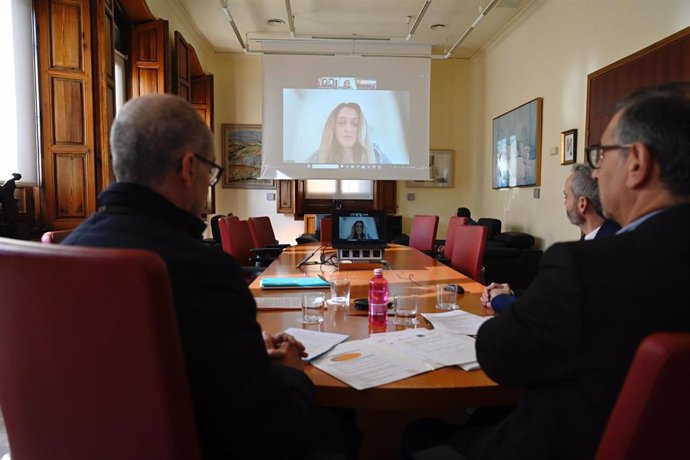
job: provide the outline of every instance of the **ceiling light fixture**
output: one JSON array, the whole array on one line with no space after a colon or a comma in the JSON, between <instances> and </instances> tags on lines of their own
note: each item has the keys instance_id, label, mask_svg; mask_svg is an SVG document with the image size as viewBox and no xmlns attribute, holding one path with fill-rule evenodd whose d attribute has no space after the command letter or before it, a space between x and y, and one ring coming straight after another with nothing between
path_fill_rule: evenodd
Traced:
<instances>
[{"instance_id":1,"label":"ceiling light fixture","mask_svg":"<svg viewBox=\"0 0 690 460\"><path fill-rule=\"evenodd\" d=\"M234 20L229 10L227 0L218 0L238 40L243 50L247 53L247 48L238 29Z\"/></svg>"},{"instance_id":2,"label":"ceiling light fixture","mask_svg":"<svg viewBox=\"0 0 690 460\"><path fill-rule=\"evenodd\" d=\"M277 18L270 18L265 21L265 23L270 27L279 27L285 25L285 21L281 19Z\"/></svg>"},{"instance_id":3,"label":"ceiling light fixture","mask_svg":"<svg viewBox=\"0 0 690 460\"><path fill-rule=\"evenodd\" d=\"M430 5L432 0L425 0L417 16L411 29L406 37L407 41L411 40L422 18Z\"/></svg>"},{"instance_id":4,"label":"ceiling light fixture","mask_svg":"<svg viewBox=\"0 0 690 460\"><path fill-rule=\"evenodd\" d=\"M295 32L294 17L291 8L290 0L285 0L285 3L287 15L289 26L290 36L294 38L295 36Z\"/></svg>"},{"instance_id":5,"label":"ceiling light fixture","mask_svg":"<svg viewBox=\"0 0 690 460\"><path fill-rule=\"evenodd\" d=\"M491 0L485 9L481 10L481 6L479 7L480 11L478 16L465 32L460 36L446 53L446 54L440 57L442 59L446 59L450 58L452 53L470 34L478 25L481 21L489 12L500 0Z\"/></svg>"},{"instance_id":6,"label":"ceiling light fixture","mask_svg":"<svg viewBox=\"0 0 690 460\"><path fill-rule=\"evenodd\" d=\"M430 26L430 29L433 31L438 32L447 29L447 25L445 24L437 23L439 24L434 24Z\"/></svg>"}]
</instances>

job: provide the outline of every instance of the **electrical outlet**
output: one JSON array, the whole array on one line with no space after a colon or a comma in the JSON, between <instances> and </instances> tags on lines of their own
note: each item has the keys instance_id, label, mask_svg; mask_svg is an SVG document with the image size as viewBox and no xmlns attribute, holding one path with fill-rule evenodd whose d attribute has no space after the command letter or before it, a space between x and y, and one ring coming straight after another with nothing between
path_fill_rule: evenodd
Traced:
<instances>
[{"instance_id":1,"label":"electrical outlet","mask_svg":"<svg viewBox=\"0 0 690 460\"><path fill-rule=\"evenodd\" d=\"M408 193L407 196L407 201L415 201L415 193Z\"/></svg>"},{"instance_id":2,"label":"electrical outlet","mask_svg":"<svg viewBox=\"0 0 690 460\"><path fill-rule=\"evenodd\" d=\"M559 147L552 147L549 152L551 156L554 156L559 154Z\"/></svg>"},{"instance_id":3,"label":"electrical outlet","mask_svg":"<svg viewBox=\"0 0 690 460\"><path fill-rule=\"evenodd\" d=\"M275 201L276 197L276 194L274 193L267 193L266 196L267 201Z\"/></svg>"},{"instance_id":4,"label":"electrical outlet","mask_svg":"<svg viewBox=\"0 0 690 460\"><path fill-rule=\"evenodd\" d=\"M540 188L534 188L533 191L533 198L538 199L540 198Z\"/></svg>"}]
</instances>

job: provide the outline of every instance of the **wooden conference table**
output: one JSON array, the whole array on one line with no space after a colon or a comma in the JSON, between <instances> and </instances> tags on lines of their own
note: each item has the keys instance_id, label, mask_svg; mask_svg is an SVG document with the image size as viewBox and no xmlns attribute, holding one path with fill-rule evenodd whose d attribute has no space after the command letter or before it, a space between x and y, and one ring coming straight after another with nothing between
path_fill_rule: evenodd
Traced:
<instances>
[{"instance_id":1,"label":"wooden conference table","mask_svg":"<svg viewBox=\"0 0 690 460\"><path fill-rule=\"evenodd\" d=\"M307 363L304 370L316 386L316 402L317 406L354 409L358 427L364 435L359 453L360 459L381 459L398 458L402 430L409 421L424 417L442 418L453 423L465 422L463 408L514 404L521 393L517 389L498 386L480 370L467 372L454 365L366 390L356 390ZM321 325L302 325L297 319L302 315L299 310L260 309L257 318L263 329L272 334L293 327L348 334L351 339L367 338L372 332L393 331L404 327L394 325L390 316L385 330L371 330L368 321L368 312L354 310L353 299L367 297L368 281L373 275L373 270L339 270L329 265L307 265L297 270L298 263L319 248L318 242L289 247L263 273L262 277L312 277L320 274L329 280L335 278L349 278L351 282L351 301L348 309L327 308ZM440 312L435 307L435 284L454 283L464 286L465 294L458 296L457 302L461 309L480 315L485 314L479 298L484 286L413 248L392 244L384 253L389 267L384 269L384 276L389 282L389 296L419 294L419 312ZM307 291L283 290L261 290L259 277L249 286L255 298L266 297L299 296ZM430 326L419 314L420 327ZM319 260L320 252L309 260ZM325 256L333 255L334 251L330 249ZM322 289L324 293L329 294L329 289Z\"/></svg>"},{"instance_id":2,"label":"wooden conference table","mask_svg":"<svg viewBox=\"0 0 690 460\"><path fill-rule=\"evenodd\" d=\"M457 367L447 367L367 390L356 390L311 365L307 365L305 371L315 384L317 404L321 406L361 409L388 409L423 410L500 405L514 403L519 395L517 390L499 386L479 370L467 372ZM371 332L384 332L384 330L370 330L367 312L354 310L353 299L367 297L368 281L373 275L373 270L340 270L328 265L307 265L297 270L296 265L320 246L316 243L289 247L263 273L262 277L323 276L327 279L346 278L351 279L351 301L348 310L327 308L323 324L317 325L302 325L298 320L301 314L299 310L259 310L258 321L266 332L275 333L293 327L349 334L351 339L367 338ZM384 269L384 276L389 284L389 296L419 294L419 312L439 313L435 306L435 284L456 283L463 286L466 294L457 296L460 309L481 315L486 313L478 300L484 286L413 248L393 244L384 253L390 269ZM250 286L253 296L260 297L297 296L306 291L284 290L261 290L259 277ZM390 316L385 330L393 331L404 327L394 325ZM429 326L425 319L418 315L421 327ZM318 252L311 260L319 260Z\"/></svg>"}]
</instances>

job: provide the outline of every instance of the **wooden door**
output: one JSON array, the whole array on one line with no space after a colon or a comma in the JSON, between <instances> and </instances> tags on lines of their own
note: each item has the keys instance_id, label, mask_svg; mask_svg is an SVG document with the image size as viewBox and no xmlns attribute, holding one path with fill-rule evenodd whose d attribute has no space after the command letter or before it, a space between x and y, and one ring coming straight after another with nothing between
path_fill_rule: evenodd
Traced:
<instances>
[{"instance_id":1,"label":"wooden door","mask_svg":"<svg viewBox=\"0 0 690 460\"><path fill-rule=\"evenodd\" d=\"M39 93L42 117L41 128L44 225L54 229L72 228L95 211L96 203L95 164L95 133L93 117L92 64L92 50L91 35L83 32L91 30L90 0L48 0L35 3L37 30L39 81Z\"/></svg>"}]
</instances>

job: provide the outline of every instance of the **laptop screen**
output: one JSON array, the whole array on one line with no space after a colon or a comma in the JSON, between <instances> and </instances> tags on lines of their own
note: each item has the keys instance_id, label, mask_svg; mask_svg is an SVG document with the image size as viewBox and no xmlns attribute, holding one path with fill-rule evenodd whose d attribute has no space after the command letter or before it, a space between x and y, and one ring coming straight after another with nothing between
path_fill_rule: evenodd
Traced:
<instances>
[{"instance_id":1,"label":"laptop screen","mask_svg":"<svg viewBox=\"0 0 690 460\"><path fill-rule=\"evenodd\" d=\"M385 211L375 210L370 211L337 211L333 213L333 218L332 241L333 247L364 247L385 245Z\"/></svg>"}]
</instances>

